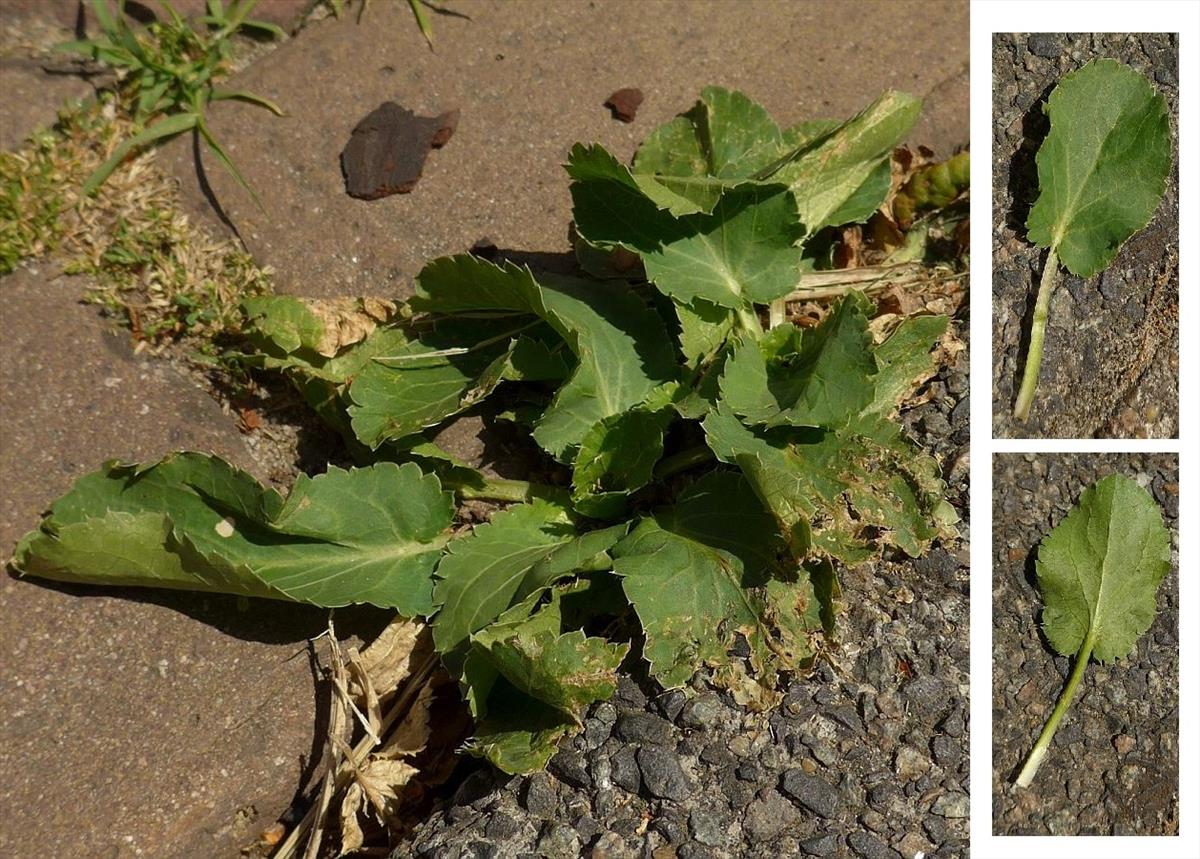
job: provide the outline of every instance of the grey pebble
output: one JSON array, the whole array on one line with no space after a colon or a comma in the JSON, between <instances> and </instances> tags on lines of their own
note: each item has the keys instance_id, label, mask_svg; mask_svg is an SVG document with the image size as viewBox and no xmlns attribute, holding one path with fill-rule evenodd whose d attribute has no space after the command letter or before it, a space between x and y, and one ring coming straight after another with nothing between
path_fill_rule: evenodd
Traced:
<instances>
[{"instance_id":1,"label":"grey pebble","mask_svg":"<svg viewBox=\"0 0 1200 859\"><path fill-rule=\"evenodd\" d=\"M814 813L825 818L832 818L838 815L841 807L841 800L837 789L820 777L810 775L799 769L792 769L785 772L781 780L781 790L795 801Z\"/></svg>"},{"instance_id":2,"label":"grey pebble","mask_svg":"<svg viewBox=\"0 0 1200 859\"><path fill-rule=\"evenodd\" d=\"M648 712L623 712L616 721L615 730L615 735L626 742L645 743L660 745L666 744L672 737L672 727L670 723L661 717Z\"/></svg>"},{"instance_id":3,"label":"grey pebble","mask_svg":"<svg viewBox=\"0 0 1200 859\"><path fill-rule=\"evenodd\" d=\"M563 748L552 757L547 768L549 772L561 781L574 787L582 789L591 786L591 779L588 773L586 757L578 752Z\"/></svg>"},{"instance_id":4,"label":"grey pebble","mask_svg":"<svg viewBox=\"0 0 1200 859\"><path fill-rule=\"evenodd\" d=\"M610 778L614 784L631 793L639 793L642 785L641 778L641 773L636 759L637 749L631 746L627 746L619 749L610 759Z\"/></svg>"},{"instance_id":5,"label":"grey pebble","mask_svg":"<svg viewBox=\"0 0 1200 859\"><path fill-rule=\"evenodd\" d=\"M533 815L541 817L549 817L557 807L557 793L551 780L548 776L542 773L537 773L529 776L521 792L521 800L523 807Z\"/></svg>"},{"instance_id":6,"label":"grey pebble","mask_svg":"<svg viewBox=\"0 0 1200 859\"><path fill-rule=\"evenodd\" d=\"M869 833L857 830L848 837L849 844L855 854L866 859L895 859L900 855L877 838Z\"/></svg>"},{"instance_id":7,"label":"grey pebble","mask_svg":"<svg viewBox=\"0 0 1200 859\"><path fill-rule=\"evenodd\" d=\"M743 821L743 828L752 842L762 842L774 840L784 831L798 822L801 816L794 806L773 789L768 789L748 806Z\"/></svg>"},{"instance_id":8,"label":"grey pebble","mask_svg":"<svg viewBox=\"0 0 1200 859\"><path fill-rule=\"evenodd\" d=\"M939 796L935 801L932 808L932 812L945 818L958 819L969 817L970 810L969 797L963 793L951 792Z\"/></svg>"},{"instance_id":9,"label":"grey pebble","mask_svg":"<svg viewBox=\"0 0 1200 859\"><path fill-rule=\"evenodd\" d=\"M711 693L707 693L699 696L685 704L680 713L679 722L685 727L696 729L705 729L714 727L727 717L726 709L717 696Z\"/></svg>"},{"instance_id":10,"label":"grey pebble","mask_svg":"<svg viewBox=\"0 0 1200 859\"><path fill-rule=\"evenodd\" d=\"M581 844L578 836L573 828L559 823L548 822L544 828L538 840L536 850L547 859L575 859L581 854Z\"/></svg>"},{"instance_id":11,"label":"grey pebble","mask_svg":"<svg viewBox=\"0 0 1200 859\"><path fill-rule=\"evenodd\" d=\"M694 786L682 770L679 760L675 754L660 748L650 746L641 748L637 751L636 758L643 784L648 792L656 798L682 801L690 797L694 790Z\"/></svg>"},{"instance_id":12,"label":"grey pebble","mask_svg":"<svg viewBox=\"0 0 1200 859\"><path fill-rule=\"evenodd\" d=\"M689 830L693 839L710 847L719 847L727 840L727 822L721 819L715 810L703 807L698 807L689 814Z\"/></svg>"},{"instance_id":13,"label":"grey pebble","mask_svg":"<svg viewBox=\"0 0 1200 859\"><path fill-rule=\"evenodd\" d=\"M838 839L836 835L832 834L825 834L812 837L805 840L801 843L801 849L808 855L822 857L832 855L838 848Z\"/></svg>"}]
</instances>

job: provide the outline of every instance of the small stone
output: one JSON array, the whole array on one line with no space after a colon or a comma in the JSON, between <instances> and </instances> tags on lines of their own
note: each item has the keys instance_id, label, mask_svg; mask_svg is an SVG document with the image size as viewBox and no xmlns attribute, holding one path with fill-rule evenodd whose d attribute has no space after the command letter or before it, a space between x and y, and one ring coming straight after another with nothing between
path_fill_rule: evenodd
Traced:
<instances>
[{"instance_id":1,"label":"small stone","mask_svg":"<svg viewBox=\"0 0 1200 859\"><path fill-rule=\"evenodd\" d=\"M785 772L781 780L781 790L795 801L814 813L827 819L837 816L841 807L841 800L836 788L818 776L810 775L795 767Z\"/></svg>"},{"instance_id":2,"label":"small stone","mask_svg":"<svg viewBox=\"0 0 1200 859\"><path fill-rule=\"evenodd\" d=\"M746 810L742 825L751 842L764 842L774 840L785 830L799 821L800 815L793 805L786 800L774 789L766 789L762 795L751 803Z\"/></svg>"},{"instance_id":3,"label":"small stone","mask_svg":"<svg viewBox=\"0 0 1200 859\"><path fill-rule=\"evenodd\" d=\"M753 740L749 735L741 734L733 737L729 740L728 745L729 751L734 755L738 757L746 757L752 753Z\"/></svg>"},{"instance_id":4,"label":"small stone","mask_svg":"<svg viewBox=\"0 0 1200 859\"><path fill-rule=\"evenodd\" d=\"M497 811L491 815L484 829L484 836L495 841L503 841L511 838L520 832L522 828L520 823L512 817L502 812Z\"/></svg>"},{"instance_id":5,"label":"small stone","mask_svg":"<svg viewBox=\"0 0 1200 859\"><path fill-rule=\"evenodd\" d=\"M581 815L572 825L583 844L589 842L604 832L603 827L592 817L588 815Z\"/></svg>"},{"instance_id":6,"label":"small stone","mask_svg":"<svg viewBox=\"0 0 1200 859\"><path fill-rule=\"evenodd\" d=\"M685 727L696 729L706 729L714 727L727 716L726 709L717 696L713 694L704 694L688 702L683 708L680 714L679 721Z\"/></svg>"},{"instance_id":7,"label":"small stone","mask_svg":"<svg viewBox=\"0 0 1200 859\"><path fill-rule=\"evenodd\" d=\"M642 785L641 774L636 758L637 749L631 746L625 746L618 750L611 758L610 778L613 783L631 793L639 793Z\"/></svg>"},{"instance_id":8,"label":"small stone","mask_svg":"<svg viewBox=\"0 0 1200 859\"><path fill-rule=\"evenodd\" d=\"M581 853L581 846L578 836L573 828L559 823L550 822L545 826L536 846L537 852L548 859L576 859Z\"/></svg>"},{"instance_id":9,"label":"small stone","mask_svg":"<svg viewBox=\"0 0 1200 859\"><path fill-rule=\"evenodd\" d=\"M529 813L538 817L549 817L554 811L558 804L558 794L554 789L554 784L546 773L534 773L525 784L521 791L521 804Z\"/></svg>"},{"instance_id":10,"label":"small stone","mask_svg":"<svg viewBox=\"0 0 1200 859\"><path fill-rule=\"evenodd\" d=\"M695 808L689 816L689 830L693 839L708 846L715 847L721 846L727 839L727 827L717 814L708 809Z\"/></svg>"},{"instance_id":11,"label":"small stone","mask_svg":"<svg viewBox=\"0 0 1200 859\"><path fill-rule=\"evenodd\" d=\"M1122 734L1114 737L1113 744L1117 752L1121 755L1126 755L1135 748L1136 742L1132 736Z\"/></svg>"},{"instance_id":12,"label":"small stone","mask_svg":"<svg viewBox=\"0 0 1200 859\"><path fill-rule=\"evenodd\" d=\"M630 678L624 675L619 675L617 691L614 696L614 701L629 710L644 710L648 700L645 694L637 684Z\"/></svg>"},{"instance_id":13,"label":"small stone","mask_svg":"<svg viewBox=\"0 0 1200 859\"><path fill-rule=\"evenodd\" d=\"M832 834L825 834L812 837L805 840L800 845L805 854L815 856L822 857L832 855L838 848L838 840L836 835Z\"/></svg>"},{"instance_id":14,"label":"small stone","mask_svg":"<svg viewBox=\"0 0 1200 859\"><path fill-rule=\"evenodd\" d=\"M968 818L970 810L969 797L963 793L951 792L939 796L935 801L932 808L934 814L951 819Z\"/></svg>"},{"instance_id":15,"label":"small stone","mask_svg":"<svg viewBox=\"0 0 1200 859\"><path fill-rule=\"evenodd\" d=\"M741 763L735 770L735 776L740 780L755 783L760 782L763 778L764 774L762 769L756 761L750 760Z\"/></svg>"},{"instance_id":16,"label":"small stone","mask_svg":"<svg viewBox=\"0 0 1200 859\"><path fill-rule=\"evenodd\" d=\"M657 745L663 745L669 742L672 733L671 724L664 719L651 713L643 712L623 713L618 717L615 728L615 735L627 742L645 743Z\"/></svg>"},{"instance_id":17,"label":"small stone","mask_svg":"<svg viewBox=\"0 0 1200 859\"><path fill-rule=\"evenodd\" d=\"M652 825L654 830L660 834L671 844L682 845L689 840L688 826L686 819L672 814L666 814L654 820Z\"/></svg>"},{"instance_id":18,"label":"small stone","mask_svg":"<svg viewBox=\"0 0 1200 859\"><path fill-rule=\"evenodd\" d=\"M909 713L924 722L936 722L952 704L955 697L944 681L934 676L926 675L910 681L901 692L909 700Z\"/></svg>"},{"instance_id":19,"label":"small stone","mask_svg":"<svg viewBox=\"0 0 1200 859\"><path fill-rule=\"evenodd\" d=\"M606 701L597 705L586 722L583 735L589 748L594 749L602 745L610 736L614 725L617 719L617 710L611 703Z\"/></svg>"},{"instance_id":20,"label":"small stone","mask_svg":"<svg viewBox=\"0 0 1200 859\"><path fill-rule=\"evenodd\" d=\"M927 857L934 851L934 847L918 833L911 832L904 835L895 846L903 859L918 859L918 857Z\"/></svg>"},{"instance_id":21,"label":"small stone","mask_svg":"<svg viewBox=\"0 0 1200 859\"><path fill-rule=\"evenodd\" d=\"M655 704L661 714L668 720L674 722L687 702L687 697L680 689L666 691L656 699Z\"/></svg>"},{"instance_id":22,"label":"small stone","mask_svg":"<svg viewBox=\"0 0 1200 859\"><path fill-rule=\"evenodd\" d=\"M548 771L562 782L577 788L584 789L590 787L592 782L588 773L586 758L580 753L567 749L562 749L552 757L547 767Z\"/></svg>"},{"instance_id":23,"label":"small stone","mask_svg":"<svg viewBox=\"0 0 1200 859\"><path fill-rule=\"evenodd\" d=\"M937 844L941 844L946 840L947 826L942 818L935 816L927 816L922 823L922 827L933 843Z\"/></svg>"},{"instance_id":24,"label":"small stone","mask_svg":"<svg viewBox=\"0 0 1200 859\"><path fill-rule=\"evenodd\" d=\"M635 755L645 789L656 798L683 801L693 794L694 786L682 770L679 760L673 753L657 747L650 746L639 749Z\"/></svg>"},{"instance_id":25,"label":"small stone","mask_svg":"<svg viewBox=\"0 0 1200 859\"><path fill-rule=\"evenodd\" d=\"M855 854L866 859L893 859L899 855L875 836L863 831L856 831L848 836L848 843Z\"/></svg>"},{"instance_id":26,"label":"small stone","mask_svg":"<svg viewBox=\"0 0 1200 859\"><path fill-rule=\"evenodd\" d=\"M614 118L625 123L630 123L635 119L637 111L644 99L644 94L639 88L627 87L613 92L604 103L605 107L609 108Z\"/></svg>"},{"instance_id":27,"label":"small stone","mask_svg":"<svg viewBox=\"0 0 1200 859\"><path fill-rule=\"evenodd\" d=\"M735 759L728 749L725 743L721 741L715 741L705 746L699 755L700 759L711 766L719 768L724 768L734 765Z\"/></svg>"},{"instance_id":28,"label":"small stone","mask_svg":"<svg viewBox=\"0 0 1200 859\"><path fill-rule=\"evenodd\" d=\"M963 737L965 733L965 722L963 716L963 712L960 708L956 708L943 720L939 726L942 731L950 737L959 738Z\"/></svg>"},{"instance_id":29,"label":"small stone","mask_svg":"<svg viewBox=\"0 0 1200 859\"><path fill-rule=\"evenodd\" d=\"M860 816L860 820L867 829L877 833L882 833L886 831L887 827L887 819L879 812L872 810L868 810Z\"/></svg>"},{"instance_id":30,"label":"small stone","mask_svg":"<svg viewBox=\"0 0 1200 859\"><path fill-rule=\"evenodd\" d=\"M499 859L501 852L498 846L490 842L479 840L475 840L470 843L467 850L463 854L464 858L468 856L472 859Z\"/></svg>"},{"instance_id":31,"label":"small stone","mask_svg":"<svg viewBox=\"0 0 1200 859\"><path fill-rule=\"evenodd\" d=\"M880 713L885 717L889 719L900 719L903 715L903 708L900 702L896 696L888 691L876 696L875 704Z\"/></svg>"},{"instance_id":32,"label":"small stone","mask_svg":"<svg viewBox=\"0 0 1200 859\"><path fill-rule=\"evenodd\" d=\"M867 792L867 800L869 804L875 808L881 809L885 809L897 795L899 791L893 781L889 779L882 782L870 788Z\"/></svg>"},{"instance_id":33,"label":"small stone","mask_svg":"<svg viewBox=\"0 0 1200 859\"><path fill-rule=\"evenodd\" d=\"M833 766L837 761L837 750L833 743L824 738L819 737L805 738L805 744L813 754L813 757L823 765L827 767Z\"/></svg>"},{"instance_id":34,"label":"small stone","mask_svg":"<svg viewBox=\"0 0 1200 859\"><path fill-rule=\"evenodd\" d=\"M931 745L934 760L942 767L956 767L960 761L962 756L961 744L957 741L947 736L939 735L934 737Z\"/></svg>"},{"instance_id":35,"label":"small stone","mask_svg":"<svg viewBox=\"0 0 1200 859\"><path fill-rule=\"evenodd\" d=\"M902 745L897 751L895 757L895 771L900 778L905 781L914 781L929 771L931 764L928 758L912 747Z\"/></svg>"},{"instance_id":36,"label":"small stone","mask_svg":"<svg viewBox=\"0 0 1200 859\"><path fill-rule=\"evenodd\" d=\"M1057 37L1051 34L1043 33L1034 33L1029 36L1026 45L1030 53L1043 58L1058 58L1062 53L1062 48Z\"/></svg>"},{"instance_id":37,"label":"small stone","mask_svg":"<svg viewBox=\"0 0 1200 859\"><path fill-rule=\"evenodd\" d=\"M613 832L606 832L601 835L592 846L591 853L591 859L633 859L637 856L637 852L628 846L624 838Z\"/></svg>"},{"instance_id":38,"label":"small stone","mask_svg":"<svg viewBox=\"0 0 1200 859\"><path fill-rule=\"evenodd\" d=\"M1016 696L1017 702L1023 705L1028 704L1036 698L1038 694L1038 688L1036 679L1032 678L1022 685Z\"/></svg>"}]
</instances>

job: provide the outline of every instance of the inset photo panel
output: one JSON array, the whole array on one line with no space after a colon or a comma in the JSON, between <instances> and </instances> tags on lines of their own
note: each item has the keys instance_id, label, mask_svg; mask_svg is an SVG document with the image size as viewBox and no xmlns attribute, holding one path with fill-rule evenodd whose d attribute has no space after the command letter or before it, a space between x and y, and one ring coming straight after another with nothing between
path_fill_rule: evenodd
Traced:
<instances>
[{"instance_id":1,"label":"inset photo panel","mask_svg":"<svg viewBox=\"0 0 1200 859\"><path fill-rule=\"evenodd\" d=\"M1177 453L1006 453L993 456L993 501L992 830L994 835L1176 835L1179 831L1179 622L1178 542L1179 480Z\"/></svg>"},{"instance_id":2,"label":"inset photo panel","mask_svg":"<svg viewBox=\"0 0 1200 859\"><path fill-rule=\"evenodd\" d=\"M1178 433L1178 234L1178 34L1170 33L997 33L992 36L993 210L993 433L996 438L1175 438Z\"/></svg>"}]
</instances>

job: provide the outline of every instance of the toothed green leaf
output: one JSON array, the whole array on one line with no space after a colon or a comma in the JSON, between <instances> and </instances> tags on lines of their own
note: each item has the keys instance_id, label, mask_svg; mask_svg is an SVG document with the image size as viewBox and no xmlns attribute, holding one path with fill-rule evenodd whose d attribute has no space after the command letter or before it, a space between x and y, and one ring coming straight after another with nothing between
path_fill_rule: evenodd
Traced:
<instances>
[{"instance_id":1,"label":"toothed green leaf","mask_svg":"<svg viewBox=\"0 0 1200 859\"><path fill-rule=\"evenodd\" d=\"M271 597L328 606L368 603L415 616L432 612L432 573L446 539L443 534L453 517L453 504L434 477L423 476L416 466L385 463L348 471L334 468L316 478L301 476L286 499L216 457L189 453L172 455L156 465L136 466L113 463L77 482L73 490L56 503L40 530L25 536L15 562L22 573L61 581L179 588Z\"/></svg>"},{"instance_id":2,"label":"toothed green leaf","mask_svg":"<svg viewBox=\"0 0 1200 859\"><path fill-rule=\"evenodd\" d=\"M587 432L602 418L621 413L643 401L657 385L671 380L679 373L670 339L662 320L626 285L608 282L602 290L586 280L546 275L537 280L529 271L510 264L498 266L467 255L433 261L419 275L416 308L447 315L483 311L506 311L541 318L565 340L578 362L573 374L560 389L534 429L534 437L552 456L570 462Z\"/></svg>"}]
</instances>

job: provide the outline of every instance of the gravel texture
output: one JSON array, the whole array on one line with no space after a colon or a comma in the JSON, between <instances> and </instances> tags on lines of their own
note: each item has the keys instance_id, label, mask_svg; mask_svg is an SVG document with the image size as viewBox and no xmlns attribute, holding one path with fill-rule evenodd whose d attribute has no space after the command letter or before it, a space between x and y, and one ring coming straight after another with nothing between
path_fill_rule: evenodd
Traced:
<instances>
[{"instance_id":1,"label":"gravel texture","mask_svg":"<svg viewBox=\"0 0 1200 859\"><path fill-rule=\"evenodd\" d=\"M1178 827L1178 466L1175 454L1000 454L994 460L993 608L993 828L997 835L1174 835ZM1036 623L1041 606L1033 565L1038 543L1068 513L1085 486L1113 472L1125 473L1149 490L1162 507L1172 538L1174 568L1158 591L1158 613L1150 630L1139 639L1135 654L1110 666L1091 664L1031 789L1019 789L1010 784L1063 690L1072 660L1055 655Z\"/></svg>"},{"instance_id":2,"label":"gravel texture","mask_svg":"<svg viewBox=\"0 0 1200 859\"><path fill-rule=\"evenodd\" d=\"M873 859L968 856L968 550L966 521L960 538L935 548L923 559L888 558L841 574L846 610L838 620L842 642L812 676L794 679L780 705L766 713L749 713L697 677L691 689L664 692L643 676L623 676L617 697L593 707L580 733L562 746L546 773L508 779L487 768L474 767L450 798L393 855L400 857L636 857L849 856ZM930 384L931 400L903 415L911 435L942 459L952 499L965 519L967 496L967 360L965 351ZM964 309L956 326L965 330Z\"/></svg>"},{"instance_id":3,"label":"gravel texture","mask_svg":"<svg viewBox=\"0 0 1200 859\"><path fill-rule=\"evenodd\" d=\"M1174 139L1175 167L1162 203L1148 227L1129 239L1106 272L1084 281L1063 270L1052 301L1038 391L1028 423L1020 424L1011 414L1027 349L1029 324L1046 251L1028 243L1024 223L1038 191L1035 155L1050 127L1041 105L1062 76L1096 57L1113 57L1146 75L1167 100L1174 136L1178 110L1178 46L1176 34L996 34L993 39L993 142L995 159L993 181L993 431L999 437L1175 437L1178 429L1178 145Z\"/></svg>"}]
</instances>

